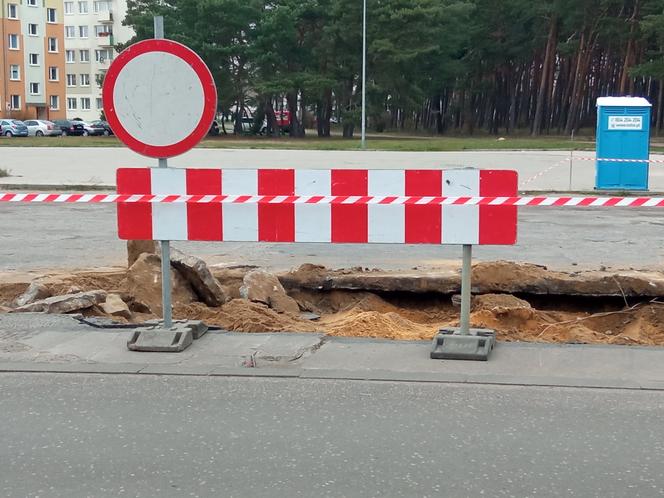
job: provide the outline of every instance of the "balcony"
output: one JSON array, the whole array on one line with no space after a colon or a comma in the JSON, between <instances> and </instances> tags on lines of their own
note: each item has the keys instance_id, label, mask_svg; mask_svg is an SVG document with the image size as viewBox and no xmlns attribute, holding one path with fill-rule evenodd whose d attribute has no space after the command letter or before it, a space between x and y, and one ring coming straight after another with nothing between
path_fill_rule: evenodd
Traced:
<instances>
[{"instance_id":1,"label":"balcony","mask_svg":"<svg viewBox=\"0 0 664 498\"><path fill-rule=\"evenodd\" d=\"M108 33L101 33L98 37L98 45L102 47L113 47L114 45L114 38L112 34Z\"/></svg>"},{"instance_id":2,"label":"balcony","mask_svg":"<svg viewBox=\"0 0 664 498\"><path fill-rule=\"evenodd\" d=\"M113 22L113 14L110 10L105 12L99 12L98 17L98 21L102 24L112 24Z\"/></svg>"}]
</instances>

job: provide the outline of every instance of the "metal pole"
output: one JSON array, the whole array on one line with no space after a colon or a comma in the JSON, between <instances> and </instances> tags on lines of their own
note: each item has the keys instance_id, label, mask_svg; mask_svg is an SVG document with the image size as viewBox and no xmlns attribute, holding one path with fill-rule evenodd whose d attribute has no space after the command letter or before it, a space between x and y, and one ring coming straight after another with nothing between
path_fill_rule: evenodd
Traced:
<instances>
[{"instance_id":1,"label":"metal pole","mask_svg":"<svg viewBox=\"0 0 664 498\"><path fill-rule=\"evenodd\" d=\"M460 329L460 335L470 335L470 318L471 296L471 282L472 260L472 245L464 244L463 246L462 267L461 290L461 306Z\"/></svg>"},{"instance_id":2,"label":"metal pole","mask_svg":"<svg viewBox=\"0 0 664 498\"><path fill-rule=\"evenodd\" d=\"M165 35L164 34L164 20L163 16L154 16L153 20L154 24L154 38L157 39L163 39Z\"/></svg>"},{"instance_id":3,"label":"metal pole","mask_svg":"<svg viewBox=\"0 0 664 498\"><path fill-rule=\"evenodd\" d=\"M569 166L569 186L568 191L572 192L572 184L573 164L573 150L570 151Z\"/></svg>"},{"instance_id":4,"label":"metal pole","mask_svg":"<svg viewBox=\"0 0 664 498\"><path fill-rule=\"evenodd\" d=\"M366 75L367 53L367 0L363 0L363 37L362 72L362 120L361 127L362 125L361 138L361 148L366 150Z\"/></svg>"},{"instance_id":5,"label":"metal pole","mask_svg":"<svg viewBox=\"0 0 664 498\"><path fill-rule=\"evenodd\" d=\"M171 288L170 246L169 240L160 240L161 250L162 295L162 304L164 328L168 329L172 327L172 311ZM155 39L164 39L164 20L162 16L154 16L154 35ZM168 164L166 158L158 158L158 168L167 168Z\"/></svg>"}]
</instances>

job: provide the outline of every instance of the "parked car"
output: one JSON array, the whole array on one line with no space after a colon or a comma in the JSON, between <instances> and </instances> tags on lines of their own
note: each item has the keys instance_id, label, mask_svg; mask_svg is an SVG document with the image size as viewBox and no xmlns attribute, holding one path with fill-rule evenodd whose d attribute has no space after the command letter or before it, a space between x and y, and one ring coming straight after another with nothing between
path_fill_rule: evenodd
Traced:
<instances>
[{"instance_id":1,"label":"parked car","mask_svg":"<svg viewBox=\"0 0 664 498\"><path fill-rule=\"evenodd\" d=\"M72 136L81 136L87 133L84 126L81 121L59 120L55 120L54 124L62 130L62 135L65 136L71 135Z\"/></svg>"},{"instance_id":2,"label":"parked car","mask_svg":"<svg viewBox=\"0 0 664 498\"><path fill-rule=\"evenodd\" d=\"M0 132L3 136L10 137L16 136L19 137L28 137L28 129L26 125L22 121L14 119L0 119Z\"/></svg>"},{"instance_id":3,"label":"parked car","mask_svg":"<svg viewBox=\"0 0 664 498\"><path fill-rule=\"evenodd\" d=\"M26 120L25 124L28 128L28 132L29 136L58 136L62 135L62 130L53 123L53 122L45 120Z\"/></svg>"},{"instance_id":4,"label":"parked car","mask_svg":"<svg viewBox=\"0 0 664 498\"><path fill-rule=\"evenodd\" d=\"M108 122L101 120L97 120L90 123L90 125L95 132L91 134L98 135L109 136L114 134Z\"/></svg>"}]
</instances>

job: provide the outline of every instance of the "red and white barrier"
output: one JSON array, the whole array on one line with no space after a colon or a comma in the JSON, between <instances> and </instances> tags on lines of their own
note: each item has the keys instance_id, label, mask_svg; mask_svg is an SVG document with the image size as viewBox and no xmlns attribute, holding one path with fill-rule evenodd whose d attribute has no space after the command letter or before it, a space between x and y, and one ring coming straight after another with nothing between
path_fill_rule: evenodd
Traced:
<instances>
[{"instance_id":1,"label":"red and white barrier","mask_svg":"<svg viewBox=\"0 0 664 498\"><path fill-rule=\"evenodd\" d=\"M315 170L272 169L252 170L126 168L117 170L118 194L133 195L163 195L161 202L139 203L120 201L117 209L120 239L356 243L484 244L514 244L516 240L517 212L515 206L474 202L435 202L435 198L448 197L516 196L517 192L517 173L512 171L462 169L452 170ZM198 202L177 202L177 196L201 196ZM407 202L408 197L419 199Z\"/></svg>"}]
</instances>

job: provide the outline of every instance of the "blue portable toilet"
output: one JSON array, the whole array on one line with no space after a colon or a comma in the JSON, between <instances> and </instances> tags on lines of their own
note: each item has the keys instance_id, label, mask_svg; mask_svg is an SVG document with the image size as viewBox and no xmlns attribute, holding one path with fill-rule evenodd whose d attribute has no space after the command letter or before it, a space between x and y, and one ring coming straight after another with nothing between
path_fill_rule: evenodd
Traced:
<instances>
[{"instance_id":1,"label":"blue portable toilet","mask_svg":"<svg viewBox=\"0 0 664 498\"><path fill-rule=\"evenodd\" d=\"M650 124L651 105L646 99L638 97L602 97L597 100L598 113L596 143L596 189L621 190L648 190L649 168ZM600 159L617 159L646 160L646 162L620 162L604 161Z\"/></svg>"}]
</instances>

